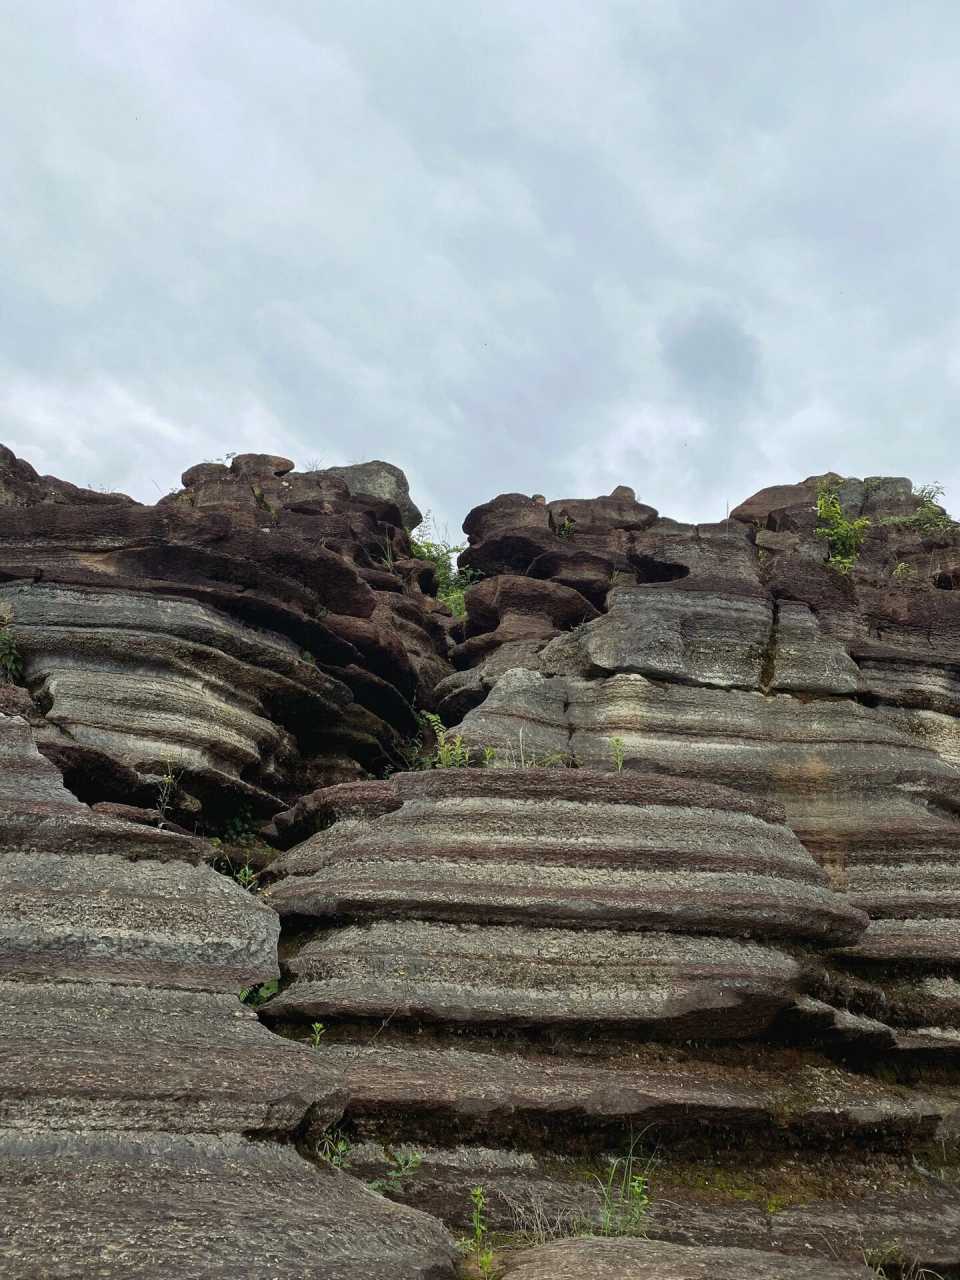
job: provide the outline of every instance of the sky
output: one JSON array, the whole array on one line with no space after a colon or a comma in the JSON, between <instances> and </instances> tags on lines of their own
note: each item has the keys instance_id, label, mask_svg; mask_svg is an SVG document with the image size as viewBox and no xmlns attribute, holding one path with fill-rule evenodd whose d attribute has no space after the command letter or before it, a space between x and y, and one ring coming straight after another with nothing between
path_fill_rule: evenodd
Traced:
<instances>
[{"instance_id":1,"label":"sky","mask_svg":"<svg viewBox=\"0 0 960 1280\"><path fill-rule=\"evenodd\" d=\"M677 520L715 520L758 488L832 470L847 475L893 474L945 485L947 508L960 515L960 3L940 0L423 0L0 0L0 439L44 473L155 502L189 465L239 452L276 452L307 468L383 458L405 468L414 498L454 540L467 510L503 491L590 498L623 484Z\"/></svg>"}]
</instances>

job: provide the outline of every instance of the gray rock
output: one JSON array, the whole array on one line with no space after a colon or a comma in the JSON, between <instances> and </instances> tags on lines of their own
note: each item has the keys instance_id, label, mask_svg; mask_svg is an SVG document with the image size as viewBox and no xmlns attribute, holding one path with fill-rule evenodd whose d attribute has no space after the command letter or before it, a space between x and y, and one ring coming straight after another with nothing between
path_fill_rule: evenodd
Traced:
<instances>
[{"instance_id":1,"label":"gray rock","mask_svg":"<svg viewBox=\"0 0 960 1280\"><path fill-rule=\"evenodd\" d=\"M235 996L102 984L0 982L0 1036L5 1044L0 1066L0 1125L17 1129L87 1130L112 1129L215 1133L293 1129L313 1106L332 1121L340 1112L337 1078L320 1054L271 1034Z\"/></svg>"},{"instance_id":2,"label":"gray rock","mask_svg":"<svg viewBox=\"0 0 960 1280\"><path fill-rule=\"evenodd\" d=\"M116 1280L153 1280L160 1275L182 1280L418 1280L453 1280L458 1250L438 1220L388 1201L343 1172L302 1160L292 1148L228 1137L123 1132L23 1134L0 1133L0 1196L6 1226L0 1238L0 1271L23 1280L73 1280L79 1276Z\"/></svg>"},{"instance_id":3,"label":"gray rock","mask_svg":"<svg viewBox=\"0 0 960 1280\"><path fill-rule=\"evenodd\" d=\"M135 861L106 855L68 857L39 853L6 855L0 875L0 974L33 980L129 982L152 986L230 992L277 977L278 916L231 880L208 868L180 861Z\"/></svg>"},{"instance_id":4,"label":"gray rock","mask_svg":"<svg viewBox=\"0 0 960 1280\"><path fill-rule=\"evenodd\" d=\"M509 1280L612 1280L875 1280L876 1273L863 1265L806 1258L788 1258L773 1253L751 1249L705 1247L688 1247L659 1241L626 1239L582 1238L553 1242L523 1254L508 1267L506 1274Z\"/></svg>"},{"instance_id":5,"label":"gray rock","mask_svg":"<svg viewBox=\"0 0 960 1280\"><path fill-rule=\"evenodd\" d=\"M422 523L423 516L410 497L408 481L403 471L391 463L378 460L342 466L337 466L325 469L325 473L344 479L352 494L369 494L393 502L399 509L406 528L413 529Z\"/></svg>"}]
</instances>

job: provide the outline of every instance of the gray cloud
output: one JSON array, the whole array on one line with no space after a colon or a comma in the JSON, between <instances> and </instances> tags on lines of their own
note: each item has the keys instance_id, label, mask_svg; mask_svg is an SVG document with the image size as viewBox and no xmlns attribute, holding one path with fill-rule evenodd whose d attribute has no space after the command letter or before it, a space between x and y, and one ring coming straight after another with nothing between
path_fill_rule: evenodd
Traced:
<instances>
[{"instance_id":1,"label":"gray cloud","mask_svg":"<svg viewBox=\"0 0 960 1280\"><path fill-rule=\"evenodd\" d=\"M960 10L949 0L762 5L753 0L496 0L470 9L436 0L204 0L35 0L3 7L0 88L0 438L45 471L155 499L190 462L236 450L262 449L333 464L382 455L407 469L416 497L454 531L468 508L504 489L587 496L625 482L671 516L710 519L761 485L829 469L860 475L885 472L944 482L953 510L960 510L960 326L956 227L960 185Z\"/></svg>"}]
</instances>

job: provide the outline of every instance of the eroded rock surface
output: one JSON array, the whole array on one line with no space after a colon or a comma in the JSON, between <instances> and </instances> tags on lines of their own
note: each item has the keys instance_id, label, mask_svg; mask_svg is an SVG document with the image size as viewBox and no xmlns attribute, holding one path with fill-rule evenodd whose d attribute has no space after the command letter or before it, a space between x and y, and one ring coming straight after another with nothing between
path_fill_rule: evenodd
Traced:
<instances>
[{"instance_id":1,"label":"eroded rock surface","mask_svg":"<svg viewBox=\"0 0 960 1280\"><path fill-rule=\"evenodd\" d=\"M358 1280L404 1272L428 1280L452 1276L453 1244L437 1220L387 1203L345 1175L319 1171L288 1148L251 1140L257 1135L293 1135L304 1126L316 1135L340 1116L345 1099L338 1064L269 1032L237 997L240 990L276 978L279 922L274 910L204 863L215 851L211 843L94 812L67 791L54 765L39 754L25 719L0 715L0 1164L0 1197L5 1225L0 1242L0 1268L12 1277L183 1276L294 1274ZM283 1206L264 1233L264 1206Z\"/></svg>"},{"instance_id":2,"label":"eroded rock surface","mask_svg":"<svg viewBox=\"0 0 960 1280\"><path fill-rule=\"evenodd\" d=\"M0 450L0 609L22 661L0 689L0 1165L5 1207L0 1266L16 1275L323 1276L329 1280L450 1279L456 1246L438 1219L468 1234L478 1186L497 1266L519 1277L806 1277L950 1275L960 1269L960 596L960 535L932 498L901 478L813 477L756 494L715 524L685 525L661 516L624 485L595 500L503 494L468 514L463 565L479 577L458 620L437 600L434 564L414 558L407 531L421 519L401 471L383 462L299 474L290 459L254 453L189 468L181 490L151 507L54 481ZM828 490L844 520L868 519L858 555L839 557L815 505ZM433 768L420 710L437 710L465 768ZM256 1013L236 993L277 981ZM210 867L246 862L241 885Z\"/></svg>"}]
</instances>

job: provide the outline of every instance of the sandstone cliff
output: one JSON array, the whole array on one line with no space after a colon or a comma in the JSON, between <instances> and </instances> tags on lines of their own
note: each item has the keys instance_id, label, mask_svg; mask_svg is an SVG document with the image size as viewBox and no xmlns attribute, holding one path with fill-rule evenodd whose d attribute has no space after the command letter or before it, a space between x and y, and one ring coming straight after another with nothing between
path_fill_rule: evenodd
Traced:
<instances>
[{"instance_id":1,"label":"sandstone cliff","mask_svg":"<svg viewBox=\"0 0 960 1280\"><path fill-rule=\"evenodd\" d=\"M453 617L412 533L420 519L401 472L381 462L300 474L286 459L252 454L189 468L182 489L150 507L45 477L0 448L0 829L4 1043L0 1136L5 1275L447 1277L819 1277L960 1275L960 527L906 479L821 477L760 491L718 524L687 526L662 517L623 486L607 497L557 501L506 493L468 514L466 617Z\"/></svg>"}]
</instances>

